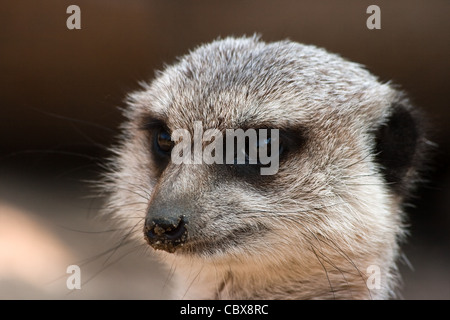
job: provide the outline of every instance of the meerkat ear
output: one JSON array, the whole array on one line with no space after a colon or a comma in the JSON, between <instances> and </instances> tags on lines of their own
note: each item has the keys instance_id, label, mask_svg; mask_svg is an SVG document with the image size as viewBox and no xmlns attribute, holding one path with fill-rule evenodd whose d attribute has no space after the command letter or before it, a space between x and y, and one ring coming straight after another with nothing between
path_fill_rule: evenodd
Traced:
<instances>
[{"instance_id":1,"label":"meerkat ear","mask_svg":"<svg viewBox=\"0 0 450 320\"><path fill-rule=\"evenodd\" d=\"M418 176L418 170L422 161L424 150L424 133L421 114L409 104L405 98L391 105L391 112L388 118L376 129L375 136L375 157L383 175L390 188L400 196L407 196Z\"/></svg>"}]
</instances>

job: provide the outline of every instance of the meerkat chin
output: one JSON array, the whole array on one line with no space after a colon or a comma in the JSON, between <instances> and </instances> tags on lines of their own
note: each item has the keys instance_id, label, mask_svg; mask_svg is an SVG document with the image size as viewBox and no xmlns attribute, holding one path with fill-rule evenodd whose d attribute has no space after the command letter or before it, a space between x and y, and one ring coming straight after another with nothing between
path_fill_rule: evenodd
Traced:
<instances>
[{"instance_id":1,"label":"meerkat chin","mask_svg":"<svg viewBox=\"0 0 450 320\"><path fill-rule=\"evenodd\" d=\"M399 255L399 244L405 235L403 204L417 179L425 141L417 113L404 95L388 83L382 83L361 66L318 48L289 41L266 43L256 37L228 38L200 46L157 75L153 81L129 96L120 143L113 148L114 158L102 184L110 194L105 212L125 219L118 220L129 230L144 230L132 233L138 241L147 243L175 273L173 298L216 299L384 299L394 297L398 276L396 262ZM279 163L275 174L262 175L260 169L265 166L259 162L173 162L174 153L186 155L192 150L203 151L229 129L275 129L278 135L275 155ZM214 130L215 138L203 138L196 146L185 143L183 149L172 152L178 144L173 133L181 131L192 138L198 137L198 124L205 130ZM253 143L246 137L245 149L268 147L276 142L269 137Z\"/></svg>"}]
</instances>

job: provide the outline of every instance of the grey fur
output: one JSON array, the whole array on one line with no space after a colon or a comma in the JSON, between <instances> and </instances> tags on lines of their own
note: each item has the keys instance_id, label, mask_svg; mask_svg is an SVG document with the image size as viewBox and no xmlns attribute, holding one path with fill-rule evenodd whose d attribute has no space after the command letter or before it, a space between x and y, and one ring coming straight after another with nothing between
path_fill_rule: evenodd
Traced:
<instances>
[{"instance_id":1,"label":"grey fur","mask_svg":"<svg viewBox=\"0 0 450 320\"><path fill-rule=\"evenodd\" d=\"M187 242L172 253L159 250L154 252L175 269L173 298L290 299L383 299L393 297L398 277L396 263L399 253L399 242L404 236L402 203L405 197L387 185L375 156L375 132L388 121L392 107L404 97L388 83L383 84L361 66L318 48L289 41L265 43L257 37L244 38L226 38L199 47L162 72L149 84L144 83L141 90L129 96L121 142L114 147L110 170L101 184L110 195L104 213L127 218L119 221L127 227L142 230L145 216L150 207L179 213L189 218ZM268 126L298 133L299 146L290 152L280 163L279 173L269 178L249 178L226 166L168 164L163 169L155 162L148 131L143 129L147 120L157 118L171 130L181 128L192 130L194 121L202 120L204 129L213 128L219 129ZM369 289L366 284L368 278L367 267L377 265L381 271L381 288ZM418 163L413 161L401 183L413 185ZM145 241L142 232L133 232L139 242Z\"/></svg>"}]
</instances>

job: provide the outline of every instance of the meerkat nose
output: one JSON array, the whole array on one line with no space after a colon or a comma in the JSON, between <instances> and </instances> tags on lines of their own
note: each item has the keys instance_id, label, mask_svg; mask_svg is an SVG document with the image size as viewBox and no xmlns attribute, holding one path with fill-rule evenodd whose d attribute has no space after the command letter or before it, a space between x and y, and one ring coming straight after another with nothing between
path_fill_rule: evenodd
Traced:
<instances>
[{"instance_id":1,"label":"meerkat nose","mask_svg":"<svg viewBox=\"0 0 450 320\"><path fill-rule=\"evenodd\" d=\"M146 240L153 248L167 251L171 253L175 251L176 247L180 246L186 241L187 235L186 222L184 216L179 217L149 218L146 219L144 229L144 235Z\"/></svg>"}]
</instances>

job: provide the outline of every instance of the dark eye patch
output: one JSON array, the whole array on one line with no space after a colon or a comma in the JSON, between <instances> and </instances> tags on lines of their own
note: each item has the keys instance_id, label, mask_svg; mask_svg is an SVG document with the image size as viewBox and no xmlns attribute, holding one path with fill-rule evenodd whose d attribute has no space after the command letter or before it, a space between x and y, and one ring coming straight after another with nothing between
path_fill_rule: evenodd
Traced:
<instances>
[{"instance_id":1,"label":"dark eye patch","mask_svg":"<svg viewBox=\"0 0 450 320\"><path fill-rule=\"evenodd\" d=\"M279 148L278 152L279 156L279 170L282 170L283 161L291 155L300 152L306 141L306 137L304 128L296 127L286 128L279 129ZM257 186L261 186L261 179L273 179L275 177L271 175L261 175L261 167L267 167L271 165L251 164L246 163L244 164L236 164L229 167L233 174L251 183L254 182Z\"/></svg>"},{"instance_id":2,"label":"dark eye patch","mask_svg":"<svg viewBox=\"0 0 450 320\"><path fill-rule=\"evenodd\" d=\"M157 164L158 170L163 171L170 161L171 152L174 144L171 138L171 133L166 124L162 119L149 116L143 119L139 128L144 131L147 137L149 152L155 164ZM306 140L305 129L298 127L284 128L279 129L279 148L277 152L279 156L279 160L280 170L284 158L288 157L289 154L299 152L299 150L304 144ZM251 178L252 176L259 180L256 176L260 176L265 179L270 178L270 175L264 176L260 174L262 167L270 167L270 164L261 164L258 156L258 163L254 164L248 163L248 154L249 148L247 138L245 150L246 154L246 160L244 164L232 164L231 167L233 174L244 178ZM268 138L264 143L268 148L268 156L272 158L270 145L273 141L270 135L270 127L259 127L254 129L268 129ZM226 146L224 145L223 150L226 156ZM225 144L226 138L224 132L223 140ZM257 145L252 147L260 148L261 146ZM249 128L242 128L245 131Z\"/></svg>"},{"instance_id":3,"label":"dark eye patch","mask_svg":"<svg viewBox=\"0 0 450 320\"><path fill-rule=\"evenodd\" d=\"M159 153L162 156L166 157L170 157L170 154L174 145L173 141L172 141L170 133L165 129L163 128L157 128L153 133L154 139L153 137L155 151Z\"/></svg>"},{"instance_id":4,"label":"dark eye patch","mask_svg":"<svg viewBox=\"0 0 450 320\"><path fill-rule=\"evenodd\" d=\"M161 172L167 165L170 159L170 154L174 144L171 140L171 136L170 131L167 126L163 120L151 117L148 117L143 120L141 124L140 129L144 131L146 135L148 143L149 152L152 156L153 160L157 165Z\"/></svg>"},{"instance_id":5,"label":"dark eye patch","mask_svg":"<svg viewBox=\"0 0 450 320\"><path fill-rule=\"evenodd\" d=\"M298 152L305 144L307 140L306 130L301 127L294 127L292 128L284 129L280 129L280 139L283 143L284 152Z\"/></svg>"},{"instance_id":6,"label":"dark eye patch","mask_svg":"<svg viewBox=\"0 0 450 320\"><path fill-rule=\"evenodd\" d=\"M267 148L267 156L271 157L271 144L275 141L271 134L271 130L266 128L267 132L267 136L264 140L260 135L258 130L256 130L256 144L251 144L249 137L245 136L245 147L239 151L235 138L234 151L234 164L237 165L245 164L246 165L253 164L258 165L262 165L260 157L260 153L262 148ZM284 150L283 142L280 137L278 140L279 147L277 152L280 157ZM244 163L238 163L238 152L243 157ZM223 150L227 151L226 150L226 139L224 139ZM226 151L224 154L224 163L226 160ZM255 155L256 157L251 156Z\"/></svg>"}]
</instances>

